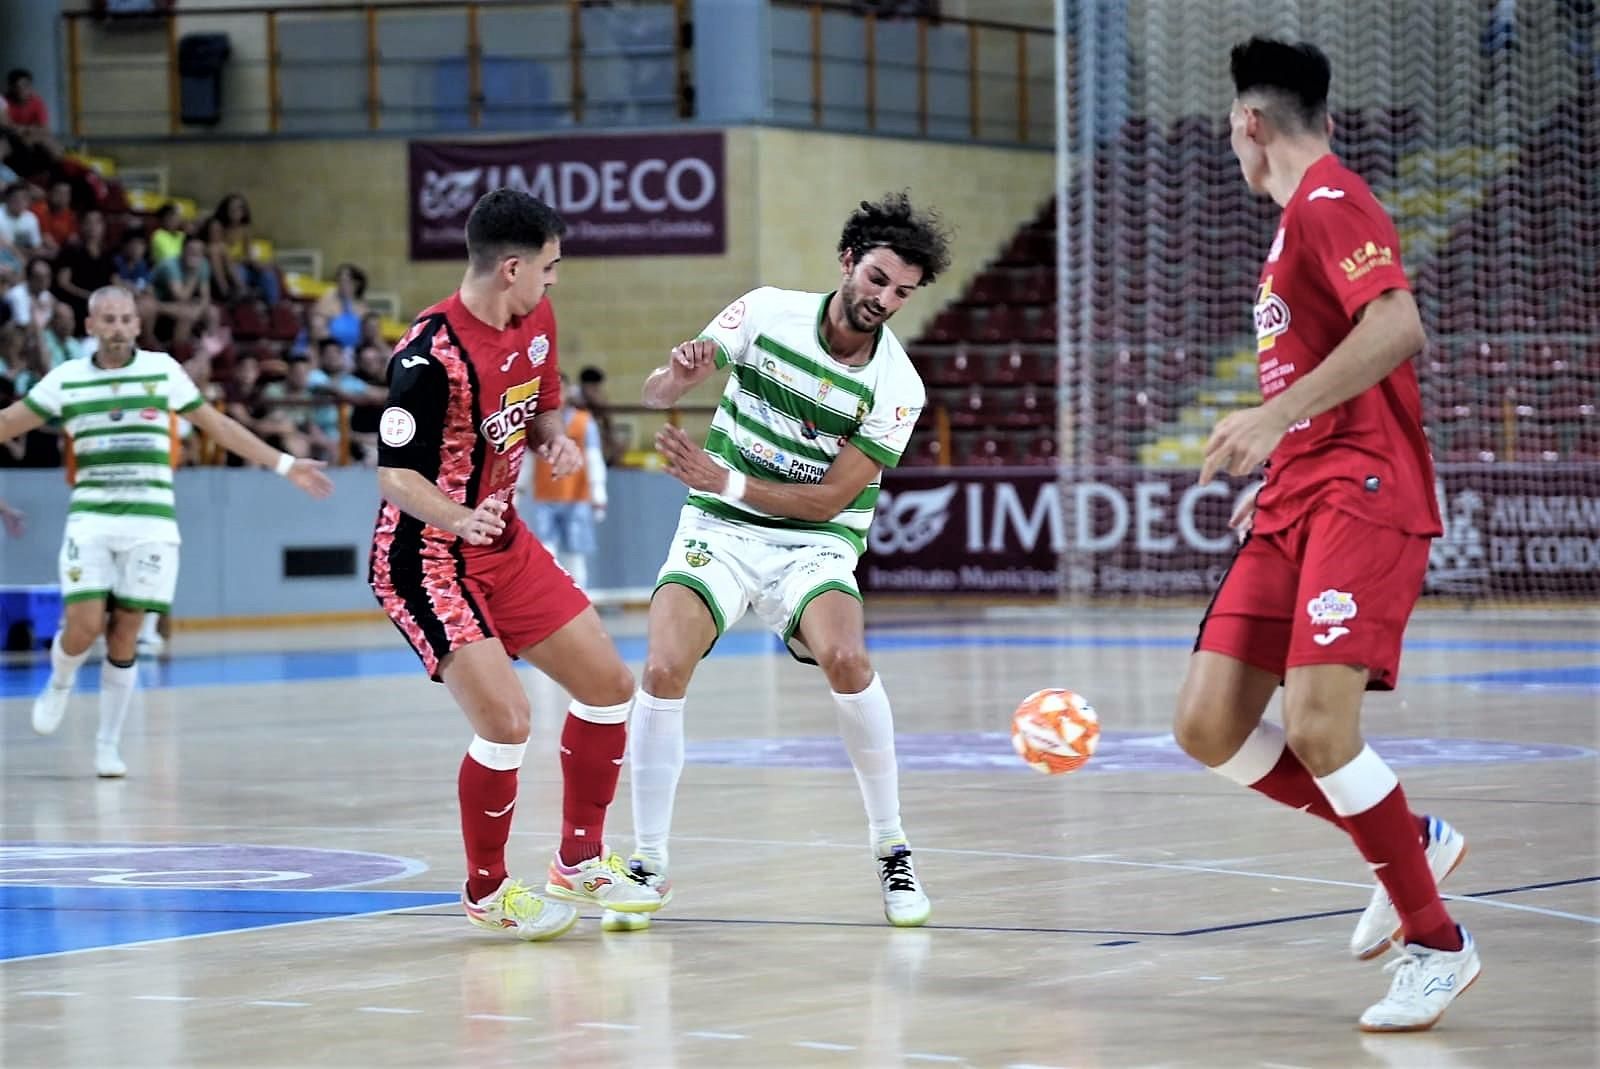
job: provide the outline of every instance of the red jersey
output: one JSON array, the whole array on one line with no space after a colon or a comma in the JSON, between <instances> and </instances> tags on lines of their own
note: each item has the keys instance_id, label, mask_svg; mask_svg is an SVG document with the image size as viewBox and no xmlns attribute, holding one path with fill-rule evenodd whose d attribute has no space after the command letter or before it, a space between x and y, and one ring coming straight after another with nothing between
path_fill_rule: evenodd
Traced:
<instances>
[{"instance_id":1,"label":"red jersey","mask_svg":"<svg viewBox=\"0 0 1600 1069\"><path fill-rule=\"evenodd\" d=\"M1285 209L1260 277L1254 308L1262 399L1268 400L1317 367L1350 333L1358 310L1387 290L1410 288L1401 263L1399 237L1391 221L1364 181L1329 153L1310 166ZM1371 388L1320 415L1292 426L1270 457L1251 529L1266 533L1286 527L1314 506L1329 505L1380 525L1420 535L1442 534L1431 454L1422 426L1420 393L1415 367L1409 360Z\"/></svg>"},{"instance_id":2,"label":"red jersey","mask_svg":"<svg viewBox=\"0 0 1600 1069\"><path fill-rule=\"evenodd\" d=\"M557 409L561 402L554 313L547 297L527 316L513 319L500 331L478 320L462 303L458 293L422 312L394 350L388 369L389 399L379 422L379 466L415 470L433 482L447 497L471 509L493 496L507 503L506 530L494 545L464 548L467 553L493 552L513 534L515 493L526 452L528 428L536 414ZM445 559L457 554L458 535L426 525L386 500L379 511L374 537L374 554L398 566L401 548L427 559Z\"/></svg>"},{"instance_id":3,"label":"red jersey","mask_svg":"<svg viewBox=\"0 0 1600 1069\"><path fill-rule=\"evenodd\" d=\"M6 107L9 120L12 124L21 127L29 127L48 128L49 124L48 111L42 97L35 93L25 102L20 104L6 98Z\"/></svg>"}]
</instances>

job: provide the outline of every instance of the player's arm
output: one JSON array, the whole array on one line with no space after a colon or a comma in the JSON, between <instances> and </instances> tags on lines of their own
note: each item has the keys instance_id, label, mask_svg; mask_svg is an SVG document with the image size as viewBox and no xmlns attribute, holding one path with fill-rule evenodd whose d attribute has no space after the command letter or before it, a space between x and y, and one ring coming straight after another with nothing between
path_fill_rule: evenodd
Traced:
<instances>
[{"instance_id":1,"label":"player's arm","mask_svg":"<svg viewBox=\"0 0 1600 1069\"><path fill-rule=\"evenodd\" d=\"M0 411L0 443L27 433L43 425L47 418L28 404L26 400L19 400Z\"/></svg>"},{"instance_id":2,"label":"player's arm","mask_svg":"<svg viewBox=\"0 0 1600 1069\"><path fill-rule=\"evenodd\" d=\"M794 484L769 480L732 472L711 460L710 456L681 429L668 425L656 435L656 445L667 461L666 471L692 489L728 496L731 487L739 491L736 497L770 514L811 522L830 521L846 508L878 477L882 466L853 444L844 445L819 484Z\"/></svg>"},{"instance_id":3,"label":"player's arm","mask_svg":"<svg viewBox=\"0 0 1600 1069\"><path fill-rule=\"evenodd\" d=\"M1276 411L1277 419L1286 428L1302 420L1311 419L1349 400L1380 382L1422 349L1427 339L1415 300L1409 290L1396 288L1379 294L1356 312L1356 322L1348 335L1317 367L1264 405Z\"/></svg>"},{"instance_id":4,"label":"player's arm","mask_svg":"<svg viewBox=\"0 0 1600 1069\"><path fill-rule=\"evenodd\" d=\"M753 330L750 312L753 305L759 307L764 298L762 288L748 293L725 308L696 338L682 342L673 348L666 363L651 373L644 386L642 402L646 407L657 409L671 408L684 395L711 376L714 371L742 361L752 341Z\"/></svg>"},{"instance_id":5,"label":"player's arm","mask_svg":"<svg viewBox=\"0 0 1600 1069\"><path fill-rule=\"evenodd\" d=\"M382 498L429 526L457 535L470 545L488 544L503 531L505 503L490 497L475 510L453 500L436 486L451 384L443 367L431 354L432 338L442 325L414 327L390 360L388 404L380 418L377 480Z\"/></svg>"},{"instance_id":6,"label":"player's arm","mask_svg":"<svg viewBox=\"0 0 1600 1069\"><path fill-rule=\"evenodd\" d=\"M321 461L295 457L277 450L220 410L203 403L182 415L197 428L229 452L259 466L274 470L314 498L327 498L333 491L333 484L323 470L325 464Z\"/></svg>"}]
</instances>

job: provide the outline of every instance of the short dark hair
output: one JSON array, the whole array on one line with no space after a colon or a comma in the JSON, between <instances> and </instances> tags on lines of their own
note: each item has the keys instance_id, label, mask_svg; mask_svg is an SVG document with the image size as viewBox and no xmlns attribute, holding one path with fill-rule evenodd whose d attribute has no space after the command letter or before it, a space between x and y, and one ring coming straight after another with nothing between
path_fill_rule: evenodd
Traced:
<instances>
[{"instance_id":1,"label":"short dark hair","mask_svg":"<svg viewBox=\"0 0 1600 1069\"><path fill-rule=\"evenodd\" d=\"M580 384L598 384L602 383L606 380L606 376L603 370L595 366L586 366L580 370L579 377Z\"/></svg>"},{"instance_id":2,"label":"short dark hair","mask_svg":"<svg viewBox=\"0 0 1600 1069\"><path fill-rule=\"evenodd\" d=\"M1273 118L1281 124L1289 126L1288 119L1304 130L1317 130L1326 116L1328 95L1331 78L1331 64L1320 48L1308 42L1291 43L1257 36L1233 48L1230 55L1230 71L1238 97L1253 91L1267 94L1279 105Z\"/></svg>"},{"instance_id":3,"label":"short dark hair","mask_svg":"<svg viewBox=\"0 0 1600 1069\"><path fill-rule=\"evenodd\" d=\"M531 194L503 187L486 194L477 201L470 213L466 225L466 239L472 270L480 272L490 270L505 256L540 250L550 241L566 234L566 224L552 207Z\"/></svg>"},{"instance_id":4,"label":"short dark hair","mask_svg":"<svg viewBox=\"0 0 1600 1069\"><path fill-rule=\"evenodd\" d=\"M13 87L22 79L33 80L33 76L31 70L24 68L13 68L8 71L6 77L6 83L8 88Z\"/></svg>"},{"instance_id":5,"label":"short dark hair","mask_svg":"<svg viewBox=\"0 0 1600 1069\"><path fill-rule=\"evenodd\" d=\"M838 245L839 257L851 252L858 261L873 248L886 247L908 264L920 268L923 274L919 285L929 285L950 266L949 237L940 218L933 212L921 212L914 208L906 191L885 194L878 202L862 201L845 223Z\"/></svg>"}]
</instances>

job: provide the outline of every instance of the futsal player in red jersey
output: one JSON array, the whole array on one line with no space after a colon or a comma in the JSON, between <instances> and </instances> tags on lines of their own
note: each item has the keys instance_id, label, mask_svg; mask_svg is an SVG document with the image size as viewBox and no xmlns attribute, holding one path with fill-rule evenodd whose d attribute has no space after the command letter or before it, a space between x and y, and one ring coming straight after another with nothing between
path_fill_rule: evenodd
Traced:
<instances>
[{"instance_id":1,"label":"futsal player in red jersey","mask_svg":"<svg viewBox=\"0 0 1600 1069\"><path fill-rule=\"evenodd\" d=\"M390 358L388 404L380 420L378 481L384 499L375 526L369 582L388 615L418 654L431 678L444 683L475 731L459 770L458 790L468 867L462 907L473 924L530 940L553 939L578 919L570 900L622 912L654 912L661 899L602 844L604 818L618 779L635 682L588 600L516 514L513 497L530 446L562 475L585 463L561 421L555 318L546 291L555 284L564 224L552 209L531 195L503 188L480 198L466 221L469 266L458 292L421 313ZM560 741L564 789L561 843L541 897L508 876L504 857L530 725L529 701L508 657L519 657L544 671L573 697Z\"/></svg>"},{"instance_id":2,"label":"futsal player in red jersey","mask_svg":"<svg viewBox=\"0 0 1600 1069\"><path fill-rule=\"evenodd\" d=\"M1435 886L1466 853L1463 837L1441 819L1413 814L1393 770L1362 740L1360 716L1364 690L1394 688L1404 627L1422 589L1431 539L1442 532L1413 359L1426 339L1402 264L1397 231L1367 185L1330 152L1329 61L1316 46L1255 38L1232 50L1231 142L1249 188L1283 206L1282 217L1261 273L1254 307L1263 403L1220 420L1206 447L1201 483L1224 471L1244 476L1266 461L1265 483L1234 520L1248 534L1207 611L1179 698L1174 734L1185 751L1225 777L1345 829L1380 882L1351 939L1352 953L1363 959L1379 955L1397 938L1391 990L1359 1018L1364 1031L1427 1030L1481 971L1473 938L1450 918ZM1262 718L1278 684L1284 685L1284 728Z\"/></svg>"}]
</instances>

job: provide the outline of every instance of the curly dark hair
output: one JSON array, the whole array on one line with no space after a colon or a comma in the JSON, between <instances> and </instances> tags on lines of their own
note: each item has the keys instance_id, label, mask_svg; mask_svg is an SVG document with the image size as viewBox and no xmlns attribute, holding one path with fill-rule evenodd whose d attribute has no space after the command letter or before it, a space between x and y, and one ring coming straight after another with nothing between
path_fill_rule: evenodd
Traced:
<instances>
[{"instance_id":1,"label":"curly dark hair","mask_svg":"<svg viewBox=\"0 0 1600 1069\"><path fill-rule=\"evenodd\" d=\"M851 252L857 261L873 248L887 247L908 264L922 269L921 285L930 284L950 266L949 234L938 214L932 211L920 212L912 204L908 192L887 193L876 202L862 201L846 222L838 244L840 258Z\"/></svg>"}]
</instances>

